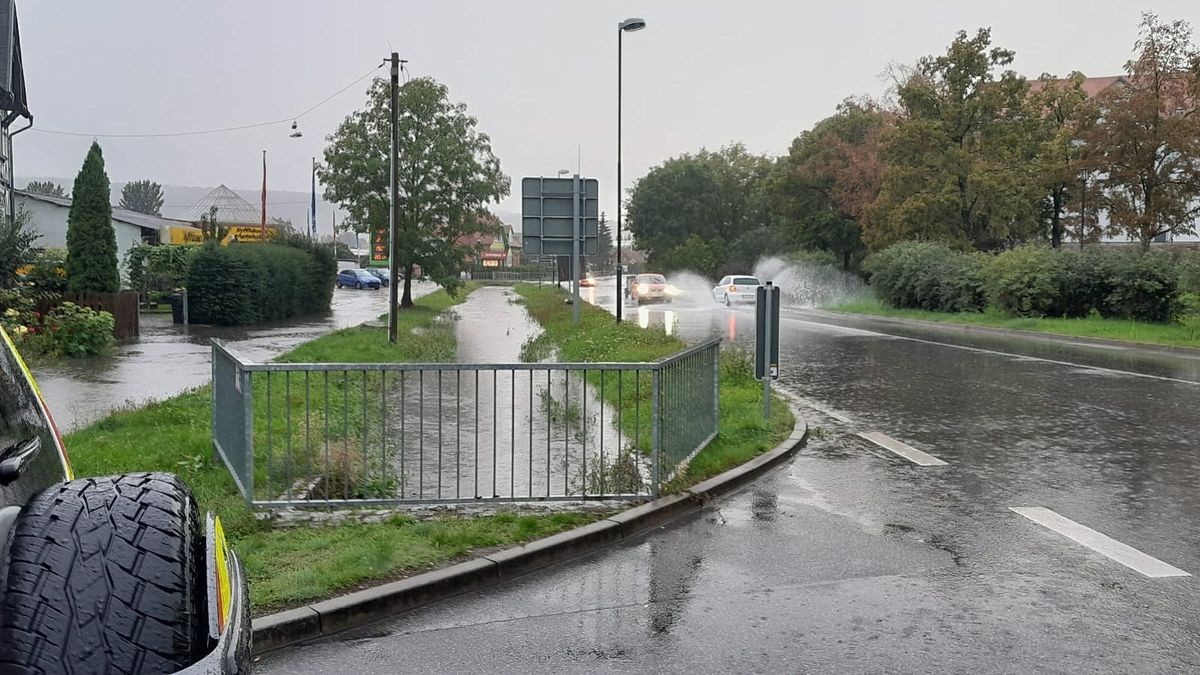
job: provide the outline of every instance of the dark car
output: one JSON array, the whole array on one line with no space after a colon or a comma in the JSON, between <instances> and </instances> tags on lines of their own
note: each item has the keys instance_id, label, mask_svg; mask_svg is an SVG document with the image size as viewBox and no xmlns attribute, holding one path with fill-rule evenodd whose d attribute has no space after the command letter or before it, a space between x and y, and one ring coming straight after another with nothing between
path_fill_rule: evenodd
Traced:
<instances>
[{"instance_id":1,"label":"dark car","mask_svg":"<svg viewBox=\"0 0 1200 675\"><path fill-rule=\"evenodd\" d=\"M248 671L251 634L247 588L240 563L226 543L219 518L200 515L191 492L174 474L140 473L75 479L59 434L32 377L6 333L0 327L0 541L3 545L0 561L0 672L242 673Z\"/></svg>"},{"instance_id":2,"label":"dark car","mask_svg":"<svg viewBox=\"0 0 1200 675\"><path fill-rule=\"evenodd\" d=\"M386 268L375 268L364 268L367 272L376 278L379 279L383 287L388 287L390 284L390 271Z\"/></svg>"},{"instance_id":3,"label":"dark car","mask_svg":"<svg viewBox=\"0 0 1200 675\"><path fill-rule=\"evenodd\" d=\"M369 288L375 290L382 288L382 283L380 279L364 269L344 269L339 271L336 280L335 285L339 288L347 287L360 289Z\"/></svg>"}]
</instances>

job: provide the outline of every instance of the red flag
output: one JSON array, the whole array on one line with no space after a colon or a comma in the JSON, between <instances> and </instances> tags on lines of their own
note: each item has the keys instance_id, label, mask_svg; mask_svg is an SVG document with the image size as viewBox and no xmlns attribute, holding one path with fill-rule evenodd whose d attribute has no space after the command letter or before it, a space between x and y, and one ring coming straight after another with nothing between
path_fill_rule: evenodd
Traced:
<instances>
[{"instance_id":1,"label":"red flag","mask_svg":"<svg viewBox=\"0 0 1200 675\"><path fill-rule=\"evenodd\" d=\"M267 178L266 155L266 150L263 150L263 177L261 197L261 235L264 241L267 239Z\"/></svg>"}]
</instances>

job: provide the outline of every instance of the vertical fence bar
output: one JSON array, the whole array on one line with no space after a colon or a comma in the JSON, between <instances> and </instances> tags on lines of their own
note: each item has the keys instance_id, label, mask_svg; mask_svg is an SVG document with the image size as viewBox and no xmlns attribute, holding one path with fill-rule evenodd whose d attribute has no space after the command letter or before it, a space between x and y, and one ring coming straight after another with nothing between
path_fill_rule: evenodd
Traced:
<instances>
[{"instance_id":1,"label":"vertical fence bar","mask_svg":"<svg viewBox=\"0 0 1200 675\"><path fill-rule=\"evenodd\" d=\"M391 471L391 467L389 459L389 447L387 431L387 404L388 400L387 377L387 370L380 370L381 382L381 467L383 482L384 486L390 484Z\"/></svg>"},{"instance_id":2,"label":"vertical fence bar","mask_svg":"<svg viewBox=\"0 0 1200 675\"><path fill-rule=\"evenodd\" d=\"M586 467L587 447L588 422L587 411L587 392L588 372L586 368L582 372L583 376L581 382L581 400L582 412L581 417L582 423L581 446L581 490L582 496L586 498L587 494L587 471Z\"/></svg>"},{"instance_id":3,"label":"vertical fence bar","mask_svg":"<svg viewBox=\"0 0 1200 675\"><path fill-rule=\"evenodd\" d=\"M368 444L368 406L367 402L368 396L368 371L362 370L362 438L363 460L362 479L364 484L366 484L369 476L369 464L370 462Z\"/></svg>"},{"instance_id":4,"label":"vertical fence bar","mask_svg":"<svg viewBox=\"0 0 1200 675\"><path fill-rule=\"evenodd\" d=\"M552 397L551 378L551 371L548 367L546 371L547 377L546 389L544 393L544 397L546 413L546 424L547 428L546 439L546 496L549 497L551 492L551 433L552 423L550 415Z\"/></svg>"},{"instance_id":5,"label":"vertical fence bar","mask_svg":"<svg viewBox=\"0 0 1200 675\"><path fill-rule=\"evenodd\" d=\"M424 439L424 414L425 408L424 385L424 370L418 370L419 386L419 396L418 400L419 418L419 446L418 469L418 499L424 498Z\"/></svg>"},{"instance_id":6,"label":"vertical fence bar","mask_svg":"<svg viewBox=\"0 0 1200 675\"><path fill-rule=\"evenodd\" d=\"M712 363L711 367L712 409L713 415L710 427L710 433L715 433L718 428L720 417L720 359L719 344L715 344L709 347L709 357Z\"/></svg>"},{"instance_id":7,"label":"vertical fence bar","mask_svg":"<svg viewBox=\"0 0 1200 675\"><path fill-rule=\"evenodd\" d=\"M474 462L473 466L474 480L474 495L477 499L481 496L479 492L479 387L479 371L477 368L474 373L475 377L474 396Z\"/></svg>"},{"instance_id":8,"label":"vertical fence bar","mask_svg":"<svg viewBox=\"0 0 1200 675\"><path fill-rule=\"evenodd\" d=\"M286 469L285 498L288 502L292 500L292 491L293 483L292 468L294 460L292 449L292 422L290 392L290 379L291 371L285 371L285 398L286 432L286 461L285 465Z\"/></svg>"},{"instance_id":9,"label":"vertical fence bar","mask_svg":"<svg viewBox=\"0 0 1200 675\"><path fill-rule=\"evenodd\" d=\"M272 400L271 371L266 371L266 410L267 432L266 436L267 440L267 495L273 495L272 471L273 471L273 431ZM214 390L216 386L214 382Z\"/></svg>"},{"instance_id":10,"label":"vertical fence bar","mask_svg":"<svg viewBox=\"0 0 1200 675\"><path fill-rule=\"evenodd\" d=\"M607 370L601 370L600 375L599 400L600 398L599 429L600 436L599 443L599 468L600 466L598 485L600 496L607 495L605 488L606 466L604 459L604 438L606 431L604 424L604 414L606 406L605 387ZM620 461L619 456L618 452L618 461Z\"/></svg>"},{"instance_id":11,"label":"vertical fence bar","mask_svg":"<svg viewBox=\"0 0 1200 675\"><path fill-rule=\"evenodd\" d=\"M527 484L529 497L533 498L533 481L532 483L534 461L533 460L534 450L533 446L534 438L534 377L535 371L529 370L529 416L528 425L529 437L528 460L528 482Z\"/></svg>"},{"instance_id":12,"label":"vertical fence bar","mask_svg":"<svg viewBox=\"0 0 1200 675\"><path fill-rule=\"evenodd\" d=\"M456 388L455 392L456 396L455 451L456 470L455 477L455 494L456 498L461 498L461 374L462 370L456 370Z\"/></svg>"},{"instance_id":13,"label":"vertical fence bar","mask_svg":"<svg viewBox=\"0 0 1200 675\"><path fill-rule=\"evenodd\" d=\"M571 406L569 390L570 378L570 370L564 370L564 405L563 409L564 427L564 456L563 460L564 468L564 496L569 495L569 462L571 427Z\"/></svg>"},{"instance_id":14,"label":"vertical fence bar","mask_svg":"<svg viewBox=\"0 0 1200 675\"><path fill-rule=\"evenodd\" d=\"M254 501L256 494L254 476L253 431L253 394L251 374L247 371L242 370L239 363L234 369L234 378L242 378L242 390L244 410L244 426L243 431L245 456L244 460L245 472L243 482L248 494L247 499L248 503Z\"/></svg>"},{"instance_id":15,"label":"vertical fence bar","mask_svg":"<svg viewBox=\"0 0 1200 675\"><path fill-rule=\"evenodd\" d=\"M310 372L306 370L304 374L305 386L305 478L310 484L314 480L313 475L313 461L311 443L311 399Z\"/></svg>"},{"instance_id":16,"label":"vertical fence bar","mask_svg":"<svg viewBox=\"0 0 1200 675\"><path fill-rule=\"evenodd\" d=\"M498 389L497 384L498 374L498 370L493 370L493 389L492 398L493 408L492 437L492 489L491 493L493 497L497 497L497 466L498 445L497 441L498 427L498 412L497 405Z\"/></svg>"},{"instance_id":17,"label":"vertical fence bar","mask_svg":"<svg viewBox=\"0 0 1200 675\"><path fill-rule=\"evenodd\" d=\"M652 466L651 473L651 491L654 498L658 498L660 490L660 469L659 465L660 459L660 438L659 434L660 428L660 389L661 371L657 368L653 371L652 388L652 402L651 417L652 421L651 434L651 462Z\"/></svg>"},{"instance_id":18,"label":"vertical fence bar","mask_svg":"<svg viewBox=\"0 0 1200 675\"><path fill-rule=\"evenodd\" d=\"M510 478L510 489L509 496L515 498L515 473L516 469L515 464L515 423L516 369L510 370L510 387L511 391L510 400L510 464L509 468Z\"/></svg>"},{"instance_id":19,"label":"vertical fence bar","mask_svg":"<svg viewBox=\"0 0 1200 675\"><path fill-rule=\"evenodd\" d=\"M350 445L350 437L348 424L349 414L349 404L348 393L350 388L349 375L349 370L343 370L343 431L341 441L340 456L335 457L335 461L344 464L349 461ZM343 499L349 499L349 481L343 479ZM343 471L348 472L350 466L336 467Z\"/></svg>"},{"instance_id":20,"label":"vertical fence bar","mask_svg":"<svg viewBox=\"0 0 1200 675\"><path fill-rule=\"evenodd\" d=\"M400 407L400 445L399 449L400 461L400 492L401 498L405 498L407 494L406 489L406 446L407 442L406 429L406 416L407 411L406 388L408 373L402 370L400 374L401 384Z\"/></svg>"},{"instance_id":21,"label":"vertical fence bar","mask_svg":"<svg viewBox=\"0 0 1200 675\"><path fill-rule=\"evenodd\" d=\"M438 438L437 463L437 498L441 500L442 494L442 486L443 480L442 476L443 454L443 405L442 370L437 370L437 384L438 392L437 396Z\"/></svg>"},{"instance_id":22,"label":"vertical fence bar","mask_svg":"<svg viewBox=\"0 0 1200 675\"><path fill-rule=\"evenodd\" d=\"M325 413L323 416L324 440L324 468L322 476L322 480L324 485L324 496L327 498L333 498L328 494L329 458L329 412L330 408L329 389L329 371L325 371L323 376L324 384L324 407Z\"/></svg>"}]
</instances>

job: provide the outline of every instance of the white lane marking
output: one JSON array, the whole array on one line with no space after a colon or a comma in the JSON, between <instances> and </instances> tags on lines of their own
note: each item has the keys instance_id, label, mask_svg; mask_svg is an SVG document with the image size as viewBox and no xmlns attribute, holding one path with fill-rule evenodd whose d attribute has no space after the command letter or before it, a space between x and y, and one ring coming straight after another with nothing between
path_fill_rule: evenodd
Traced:
<instances>
[{"instance_id":1,"label":"white lane marking","mask_svg":"<svg viewBox=\"0 0 1200 675\"><path fill-rule=\"evenodd\" d=\"M1191 576L1189 573L1139 551L1127 545L1043 507L1009 507L1012 511L1132 569L1148 577L1168 577Z\"/></svg>"},{"instance_id":2,"label":"white lane marking","mask_svg":"<svg viewBox=\"0 0 1200 675\"><path fill-rule=\"evenodd\" d=\"M947 462L926 453L878 432L864 432L857 435L864 439L909 460L914 463L923 466L938 466L947 465Z\"/></svg>"},{"instance_id":3,"label":"white lane marking","mask_svg":"<svg viewBox=\"0 0 1200 675\"><path fill-rule=\"evenodd\" d=\"M909 341L981 353L1001 356L1012 359L1035 361L1106 373L1116 374L1176 383L1194 386L1200 386L1200 381L1194 381L1123 370L1108 368L1039 357L1029 356L975 347L884 333L855 328L850 330L863 334ZM784 316L781 320L827 328L831 326L837 329L844 329L845 327L792 317Z\"/></svg>"}]
</instances>

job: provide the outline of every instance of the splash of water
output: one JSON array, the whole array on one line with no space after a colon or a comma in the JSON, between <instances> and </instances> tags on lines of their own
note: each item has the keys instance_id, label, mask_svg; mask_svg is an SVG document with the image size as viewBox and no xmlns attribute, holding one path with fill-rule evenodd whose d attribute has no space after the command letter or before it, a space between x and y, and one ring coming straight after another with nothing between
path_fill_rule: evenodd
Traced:
<instances>
[{"instance_id":1,"label":"splash of water","mask_svg":"<svg viewBox=\"0 0 1200 675\"><path fill-rule=\"evenodd\" d=\"M754 268L754 274L764 283L769 280L781 288L781 293L785 306L800 308L816 308L861 299L869 294L868 289L856 275L845 272L832 265L798 264L776 257L769 257L758 260Z\"/></svg>"},{"instance_id":2,"label":"splash of water","mask_svg":"<svg viewBox=\"0 0 1200 675\"><path fill-rule=\"evenodd\" d=\"M688 271L681 271L668 275L668 283L680 292L675 302L691 303L711 301L714 282L698 274Z\"/></svg>"}]
</instances>

